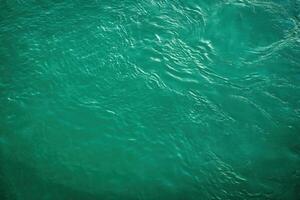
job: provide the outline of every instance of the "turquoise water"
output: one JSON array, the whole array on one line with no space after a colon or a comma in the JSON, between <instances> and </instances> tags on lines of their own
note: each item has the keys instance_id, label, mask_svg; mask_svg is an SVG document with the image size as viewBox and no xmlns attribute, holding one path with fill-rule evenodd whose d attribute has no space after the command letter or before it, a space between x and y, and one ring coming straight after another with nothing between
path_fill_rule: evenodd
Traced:
<instances>
[{"instance_id":1,"label":"turquoise water","mask_svg":"<svg viewBox=\"0 0 300 200\"><path fill-rule=\"evenodd\" d=\"M179 200L248 199L300 200L300 2L296 0L148 0L141 1L127 0L81 0L0 0L0 198L4 200L17 199L25 200L100 199L156 200L175 199Z\"/></svg>"}]
</instances>

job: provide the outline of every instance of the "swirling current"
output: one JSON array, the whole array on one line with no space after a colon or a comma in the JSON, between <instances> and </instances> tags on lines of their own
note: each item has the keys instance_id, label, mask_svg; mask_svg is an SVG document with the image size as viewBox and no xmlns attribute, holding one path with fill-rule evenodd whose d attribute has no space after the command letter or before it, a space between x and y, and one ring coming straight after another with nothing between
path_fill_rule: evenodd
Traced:
<instances>
[{"instance_id":1,"label":"swirling current","mask_svg":"<svg viewBox=\"0 0 300 200\"><path fill-rule=\"evenodd\" d=\"M74 0L0 0L0 199L5 200L15 199L26 200L98 199L159 200L232 200L243 199L300 200L300 0Z\"/></svg>"}]
</instances>

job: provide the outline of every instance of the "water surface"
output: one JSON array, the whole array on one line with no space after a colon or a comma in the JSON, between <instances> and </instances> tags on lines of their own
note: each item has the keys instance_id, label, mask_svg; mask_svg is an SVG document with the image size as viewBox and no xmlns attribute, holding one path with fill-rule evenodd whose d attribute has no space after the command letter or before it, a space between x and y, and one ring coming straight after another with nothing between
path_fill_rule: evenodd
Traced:
<instances>
[{"instance_id":1,"label":"water surface","mask_svg":"<svg viewBox=\"0 0 300 200\"><path fill-rule=\"evenodd\" d=\"M217 199L271 199L296 200L300 198L300 26L300 2L296 0L148 0L141 1L127 0L42 0L0 0L0 198L6 200L15 199L34 200L51 199L55 200L70 199L148 199L208 200Z\"/></svg>"}]
</instances>

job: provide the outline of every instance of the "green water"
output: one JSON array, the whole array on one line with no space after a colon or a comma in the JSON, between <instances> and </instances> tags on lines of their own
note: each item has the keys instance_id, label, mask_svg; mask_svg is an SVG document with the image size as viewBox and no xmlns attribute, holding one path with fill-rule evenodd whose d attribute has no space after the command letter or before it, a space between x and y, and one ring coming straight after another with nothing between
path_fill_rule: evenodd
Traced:
<instances>
[{"instance_id":1,"label":"green water","mask_svg":"<svg viewBox=\"0 0 300 200\"><path fill-rule=\"evenodd\" d=\"M123 199L130 200L222 200L252 199L300 200L300 1L293 0L115 0L0 0L0 200L18 199L23 200Z\"/></svg>"}]
</instances>

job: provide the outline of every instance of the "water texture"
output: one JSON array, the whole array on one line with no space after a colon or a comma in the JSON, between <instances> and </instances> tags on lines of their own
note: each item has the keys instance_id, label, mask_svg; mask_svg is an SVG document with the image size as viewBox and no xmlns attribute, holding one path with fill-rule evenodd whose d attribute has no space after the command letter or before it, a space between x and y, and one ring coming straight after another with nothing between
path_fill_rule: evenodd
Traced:
<instances>
[{"instance_id":1,"label":"water texture","mask_svg":"<svg viewBox=\"0 0 300 200\"><path fill-rule=\"evenodd\" d=\"M0 0L0 200L18 199L23 200L101 199L156 200L174 199L181 200L234 200L239 199L264 200L300 200L300 0L68 0Z\"/></svg>"}]
</instances>

